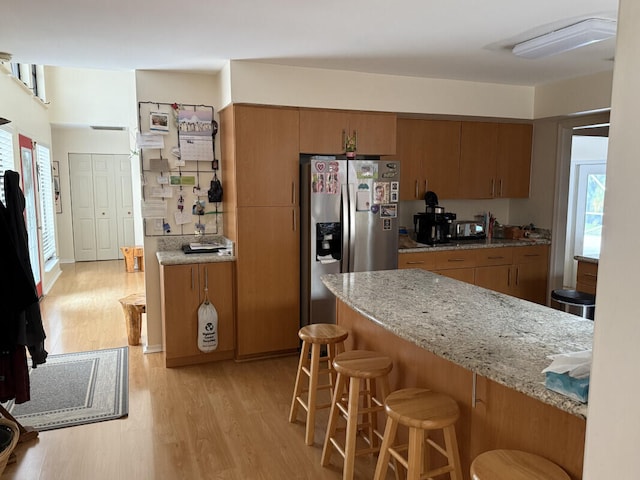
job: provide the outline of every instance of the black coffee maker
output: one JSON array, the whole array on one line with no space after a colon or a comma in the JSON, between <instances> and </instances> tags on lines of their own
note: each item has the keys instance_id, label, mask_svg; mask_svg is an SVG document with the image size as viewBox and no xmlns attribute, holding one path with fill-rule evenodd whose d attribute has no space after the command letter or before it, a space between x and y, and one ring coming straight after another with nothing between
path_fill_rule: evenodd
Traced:
<instances>
[{"instance_id":1,"label":"black coffee maker","mask_svg":"<svg viewBox=\"0 0 640 480\"><path fill-rule=\"evenodd\" d=\"M444 208L438 205L438 198L435 192L429 191L425 193L425 200L426 208L425 213L419 213L414 215L414 226L416 233L416 239L418 243L430 245L440 244L449 242L452 237L452 226L453 222L456 218L456 214L452 213L445 213Z\"/></svg>"}]
</instances>

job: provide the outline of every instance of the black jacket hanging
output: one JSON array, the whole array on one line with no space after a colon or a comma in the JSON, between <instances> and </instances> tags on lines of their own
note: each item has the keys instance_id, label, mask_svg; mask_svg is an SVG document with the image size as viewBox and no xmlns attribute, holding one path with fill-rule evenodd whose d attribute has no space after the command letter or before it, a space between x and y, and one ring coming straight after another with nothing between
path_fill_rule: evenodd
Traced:
<instances>
[{"instance_id":1,"label":"black jacket hanging","mask_svg":"<svg viewBox=\"0 0 640 480\"><path fill-rule=\"evenodd\" d=\"M36 292L36 288L29 256L28 237L24 219L25 199L19 185L19 173L9 170L5 174L4 182L6 203L7 220L12 241L15 246L18 259L29 280L31 292ZM28 347L32 359L32 363L34 367L45 362L48 354L44 347L45 334L42 322L40 308L36 293L36 300L21 311L17 313L18 331L17 343Z\"/></svg>"}]
</instances>

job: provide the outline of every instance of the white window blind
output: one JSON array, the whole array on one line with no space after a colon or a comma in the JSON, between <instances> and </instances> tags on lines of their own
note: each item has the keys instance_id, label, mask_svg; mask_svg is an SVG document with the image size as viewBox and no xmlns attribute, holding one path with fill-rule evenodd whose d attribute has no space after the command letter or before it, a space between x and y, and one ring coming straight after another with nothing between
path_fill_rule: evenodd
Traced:
<instances>
[{"instance_id":1,"label":"white window blind","mask_svg":"<svg viewBox=\"0 0 640 480\"><path fill-rule=\"evenodd\" d=\"M0 174L2 177L0 183L0 200L6 204L4 190L4 172L7 170L14 170L13 145L13 138L11 133L0 128Z\"/></svg>"},{"instance_id":2,"label":"white window blind","mask_svg":"<svg viewBox=\"0 0 640 480\"><path fill-rule=\"evenodd\" d=\"M38 172L38 181L40 200L42 232L42 248L44 261L46 262L54 257L56 253L55 226L54 197L53 189L52 168L49 148L36 144L36 152Z\"/></svg>"}]
</instances>

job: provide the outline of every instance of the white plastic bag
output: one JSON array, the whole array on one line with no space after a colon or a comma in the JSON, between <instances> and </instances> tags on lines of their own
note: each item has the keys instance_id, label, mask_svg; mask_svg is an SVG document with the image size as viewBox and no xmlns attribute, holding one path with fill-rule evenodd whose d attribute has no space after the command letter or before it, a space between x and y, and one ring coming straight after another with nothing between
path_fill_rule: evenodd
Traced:
<instances>
[{"instance_id":1,"label":"white plastic bag","mask_svg":"<svg viewBox=\"0 0 640 480\"><path fill-rule=\"evenodd\" d=\"M197 341L199 350L206 353L213 351L218 347L218 314L213 304L209 301L206 287L205 289L205 299L198 309L198 336Z\"/></svg>"}]
</instances>

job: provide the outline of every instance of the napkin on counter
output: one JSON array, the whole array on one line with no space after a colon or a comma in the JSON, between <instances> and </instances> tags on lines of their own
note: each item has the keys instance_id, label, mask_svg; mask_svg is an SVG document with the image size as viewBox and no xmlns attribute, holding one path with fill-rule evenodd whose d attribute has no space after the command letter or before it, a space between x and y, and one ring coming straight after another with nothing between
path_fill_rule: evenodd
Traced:
<instances>
[{"instance_id":1,"label":"napkin on counter","mask_svg":"<svg viewBox=\"0 0 640 480\"><path fill-rule=\"evenodd\" d=\"M549 389L581 402L586 403L588 398L589 380L592 357L592 350L583 351L564 354L551 355L546 358L552 359L552 363L541 372L546 374L545 382L545 386Z\"/></svg>"}]
</instances>

